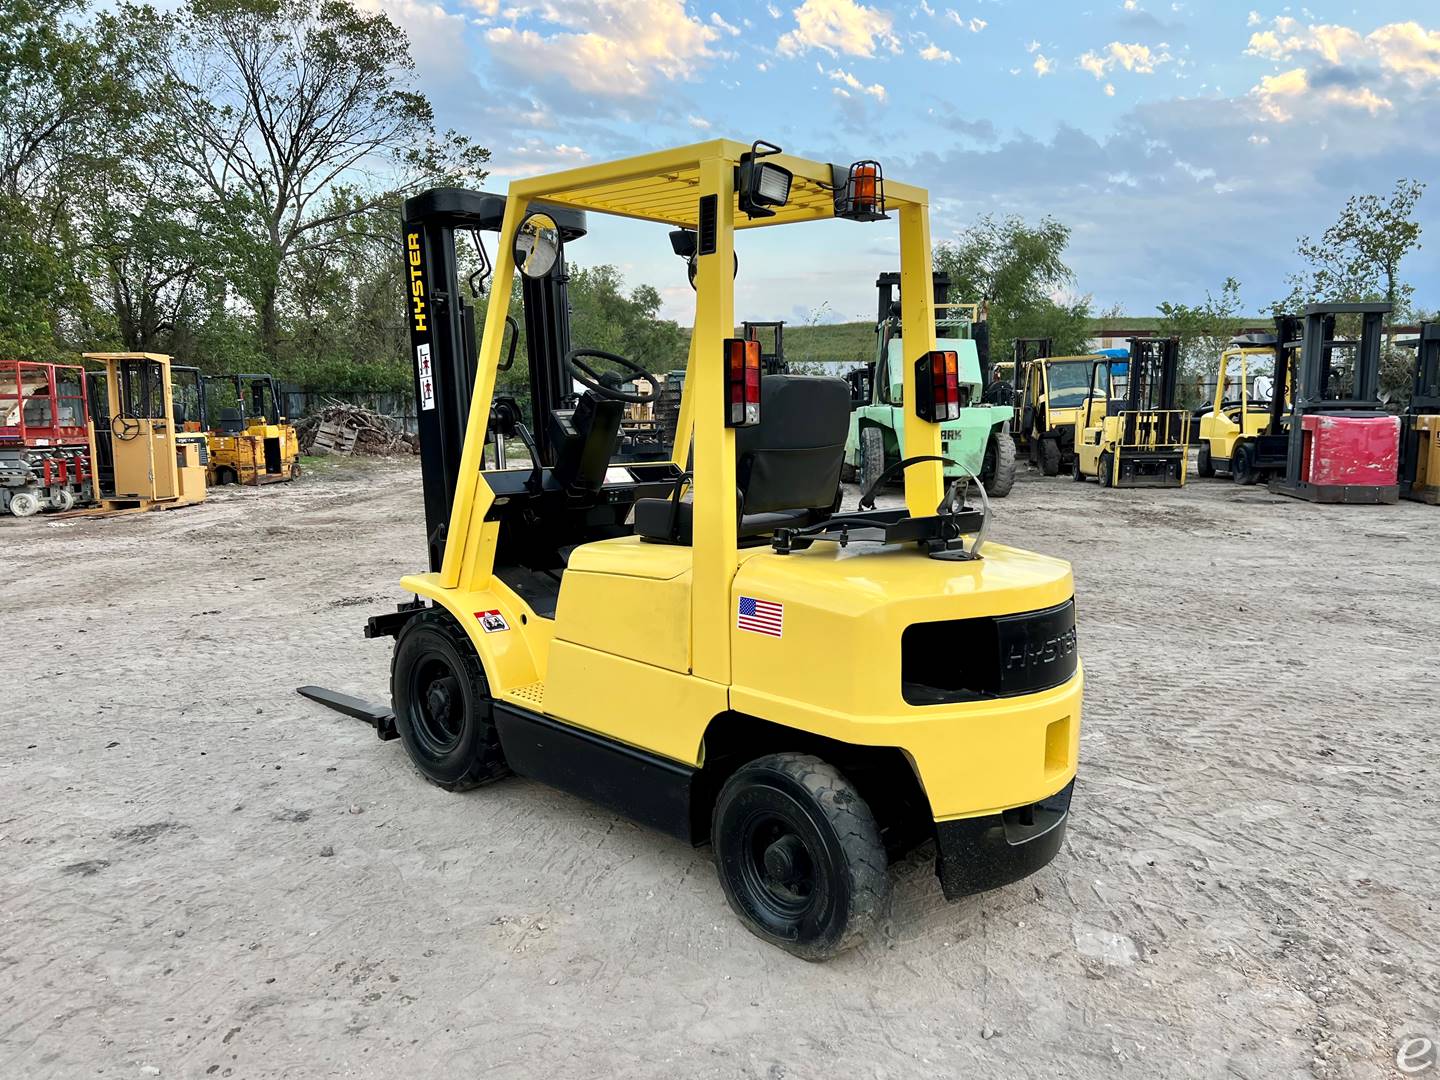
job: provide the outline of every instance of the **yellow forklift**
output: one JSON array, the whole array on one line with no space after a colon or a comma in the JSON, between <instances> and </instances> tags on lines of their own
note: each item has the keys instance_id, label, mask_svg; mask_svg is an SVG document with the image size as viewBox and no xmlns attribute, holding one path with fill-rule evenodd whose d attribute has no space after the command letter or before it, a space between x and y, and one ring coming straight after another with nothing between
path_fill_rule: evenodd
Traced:
<instances>
[{"instance_id":1,"label":"yellow forklift","mask_svg":"<svg viewBox=\"0 0 1440 1080\"><path fill-rule=\"evenodd\" d=\"M1246 471L1248 459L1243 452L1237 462L1236 450L1251 443L1269 428L1271 421L1271 401L1276 380L1277 361L1287 365L1287 375L1293 368L1293 351L1278 343L1298 337L1299 320L1282 316L1277 319L1277 334L1249 334L1234 337L1219 357L1212 399L1195 412L1193 420L1198 432L1197 476L1211 479L1219 472L1227 473L1240 484L1254 481ZM1292 381L1287 377L1283 381L1286 386Z\"/></svg>"},{"instance_id":2,"label":"yellow forklift","mask_svg":"<svg viewBox=\"0 0 1440 1080\"><path fill-rule=\"evenodd\" d=\"M1131 339L1128 359L1102 358L1092 363L1089 393L1075 421L1073 480L1095 477L1101 487L1183 487L1188 469L1190 414L1176 407L1178 371L1179 338Z\"/></svg>"},{"instance_id":3,"label":"yellow forklift","mask_svg":"<svg viewBox=\"0 0 1440 1080\"><path fill-rule=\"evenodd\" d=\"M1051 339L1016 339L1013 371L1018 403L1018 424L1014 433L1017 450L1045 476L1058 476L1064 468L1073 466L1075 425L1081 406L1089 395L1092 368L1099 355L1051 356Z\"/></svg>"},{"instance_id":4,"label":"yellow forklift","mask_svg":"<svg viewBox=\"0 0 1440 1080\"><path fill-rule=\"evenodd\" d=\"M439 188L407 200L402 213L410 329L419 414L429 568L400 582L416 599L368 620L367 637L394 636L390 710L312 686L300 692L398 737L422 776L448 790L465 790L514 772L578 794L695 844L711 844L722 890L745 927L806 960L824 959L855 943L884 913L890 888L886 860L933 838L941 887L950 899L1013 882L1045 866L1061 848L1076 772L1083 695L1068 563L985 541L986 506L968 502L966 479L945 484L941 427L962 408L954 353L936 348L927 192L886 178L875 160L835 166L786 154L770 144L717 140L510 183L508 196ZM904 365L906 457L861 496L859 511L838 512L850 389L842 378L762 373L759 343L734 336L734 251L744 231L830 219L898 222L908 363ZM625 403L655 396L657 377L630 360L571 345L564 251L585 236L595 215L650 221L695 235L696 314L672 459L619 464L613 454ZM498 256L476 363L475 316L455 267L456 234L498 231ZM513 280L523 288L532 396L528 410L495 389ZM499 471L481 467L493 440L523 443L530 461ZM903 473L905 506L875 509L880 485ZM572 378L586 387L574 407L560 401Z\"/></svg>"},{"instance_id":5,"label":"yellow forklift","mask_svg":"<svg viewBox=\"0 0 1440 1080\"><path fill-rule=\"evenodd\" d=\"M271 375L244 373L203 377L204 395L221 401L209 433L211 483L217 485L236 483L251 486L297 479L301 474L297 433L281 410L277 383ZM201 423L207 423L208 410L202 407Z\"/></svg>"},{"instance_id":6,"label":"yellow forklift","mask_svg":"<svg viewBox=\"0 0 1440 1080\"><path fill-rule=\"evenodd\" d=\"M1413 373L1411 399L1402 416L1399 477L1401 497L1435 505L1440 503L1440 322L1423 322L1415 344L1417 355Z\"/></svg>"},{"instance_id":7,"label":"yellow forklift","mask_svg":"<svg viewBox=\"0 0 1440 1080\"><path fill-rule=\"evenodd\" d=\"M173 402L170 357L156 353L85 353L84 358L103 365L103 370L87 372L90 417L88 432L94 497L100 512L164 509L197 503L205 500L208 451L205 434L185 431L183 420L177 421Z\"/></svg>"}]
</instances>

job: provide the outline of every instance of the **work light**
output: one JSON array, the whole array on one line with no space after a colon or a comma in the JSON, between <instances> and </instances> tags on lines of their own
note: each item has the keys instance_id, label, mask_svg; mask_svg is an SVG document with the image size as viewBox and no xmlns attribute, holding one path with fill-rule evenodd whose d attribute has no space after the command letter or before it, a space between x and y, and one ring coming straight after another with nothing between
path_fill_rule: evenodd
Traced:
<instances>
[{"instance_id":1,"label":"work light","mask_svg":"<svg viewBox=\"0 0 1440 1080\"><path fill-rule=\"evenodd\" d=\"M735 178L739 209L751 219L774 216L774 207L784 206L788 201L793 175L790 171L774 163L760 160L764 157L780 153L782 148L762 140L755 140L749 152L742 154Z\"/></svg>"}]
</instances>

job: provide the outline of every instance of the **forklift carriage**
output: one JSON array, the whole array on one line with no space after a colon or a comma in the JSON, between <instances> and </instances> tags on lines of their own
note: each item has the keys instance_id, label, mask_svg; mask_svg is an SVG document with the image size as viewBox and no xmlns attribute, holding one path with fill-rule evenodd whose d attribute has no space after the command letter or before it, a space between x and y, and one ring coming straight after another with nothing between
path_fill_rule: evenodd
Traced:
<instances>
[{"instance_id":1,"label":"forklift carriage","mask_svg":"<svg viewBox=\"0 0 1440 1080\"><path fill-rule=\"evenodd\" d=\"M1401 418L1402 424L1399 473L1401 497L1434 505L1440 502L1440 322L1423 322L1414 344L1417 354L1413 370L1411 398Z\"/></svg>"},{"instance_id":2,"label":"forklift carriage","mask_svg":"<svg viewBox=\"0 0 1440 1080\"><path fill-rule=\"evenodd\" d=\"M417 599L369 620L366 636L395 636L391 711L311 686L300 692L398 737L423 776L455 791L518 773L575 793L695 844L711 843L726 899L751 932L806 959L823 959L855 943L888 903L887 859L934 838L940 884L949 899L1012 882L1046 865L1061 847L1076 772L1083 678L1076 650L1072 575L1067 563L983 541L985 510L967 505L964 481L945 486L940 427L961 408L954 366L935 344L927 193L885 177L876 161L834 166L785 154L768 144L719 140L515 182L506 196L437 188L406 201L403 220L430 569L401 581ZM905 477L905 507L876 510L872 488L855 513L838 513L850 390L843 379L762 373L759 343L733 335L736 232L837 218L898 221L906 347L903 426L908 456L888 471ZM693 234L696 313L671 459L620 463L613 454L625 404L655 397L656 376L618 355L571 347L564 249L584 236L596 213L636 218ZM476 362L475 316L456 261L456 232L499 232L492 287ZM496 391L516 270L523 292L531 397L529 410ZM528 462L486 469L488 445L523 443ZM573 378L587 389L573 405L563 400Z\"/></svg>"}]
</instances>

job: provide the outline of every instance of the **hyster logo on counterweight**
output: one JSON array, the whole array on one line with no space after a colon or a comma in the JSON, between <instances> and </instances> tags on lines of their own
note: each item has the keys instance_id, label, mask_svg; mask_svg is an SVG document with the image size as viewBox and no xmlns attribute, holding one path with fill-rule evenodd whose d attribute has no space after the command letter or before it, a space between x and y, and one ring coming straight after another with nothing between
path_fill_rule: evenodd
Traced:
<instances>
[{"instance_id":1,"label":"hyster logo on counterweight","mask_svg":"<svg viewBox=\"0 0 1440 1080\"><path fill-rule=\"evenodd\" d=\"M421 257L420 234L412 232L407 235L410 287L412 302L413 329L417 332L425 332L427 328L427 313Z\"/></svg>"},{"instance_id":2,"label":"hyster logo on counterweight","mask_svg":"<svg viewBox=\"0 0 1440 1080\"><path fill-rule=\"evenodd\" d=\"M1071 655L1076 650L1076 629L1072 627L1064 633L1047 639L1011 644L1006 657L1006 671L1010 672L1048 666Z\"/></svg>"}]
</instances>

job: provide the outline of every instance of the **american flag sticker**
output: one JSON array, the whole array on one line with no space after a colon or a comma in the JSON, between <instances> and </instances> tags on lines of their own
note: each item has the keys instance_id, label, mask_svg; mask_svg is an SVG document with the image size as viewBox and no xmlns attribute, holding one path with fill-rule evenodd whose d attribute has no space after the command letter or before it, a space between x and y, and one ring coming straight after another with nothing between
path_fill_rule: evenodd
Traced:
<instances>
[{"instance_id":1,"label":"american flag sticker","mask_svg":"<svg viewBox=\"0 0 1440 1080\"><path fill-rule=\"evenodd\" d=\"M784 604L745 596L741 596L738 603L737 628L743 630L779 638L783 636Z\"/></svg>"}]
</instances>

